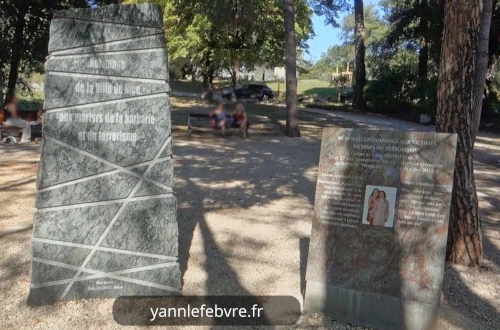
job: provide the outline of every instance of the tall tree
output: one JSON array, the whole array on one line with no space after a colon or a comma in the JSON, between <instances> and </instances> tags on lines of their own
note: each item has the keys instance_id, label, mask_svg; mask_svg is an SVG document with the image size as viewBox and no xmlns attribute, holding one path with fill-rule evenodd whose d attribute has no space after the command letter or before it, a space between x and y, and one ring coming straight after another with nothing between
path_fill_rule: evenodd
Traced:
<instances>
[{"instance_id":1,"label":"tall tree","mask_svg":"<svg viewBox=\"0 0 500 330\"><path fill-rule=\"evenodd\" d=\"M440 67L438 89L437 132L458 133L456 161L450 218L448 241L447 259L453 263L471 266L481 264L483 252L480 219L478 209L478 200L475 183L473 162L474 158L474 145L480 121L488 59L489 36L492 12L492 0L446 0L441 63Z\"/></svg>"},{"instance_id":2,"label":"tall tree","mask_svg":"<svg viewBox=\"0 0 500 330\"><path fill-rule=\"evenodd\" d=\"M362 109L366 108L366 103L364 99L364 88L366 84L366 78L365 55L366 51L365 42L366 34L365 36L364 19L364 7L363 0L354 0L355 28L355 66L355 84L353 105L358 109Z\"/></svg>"},{"instance_id":3,"label":"tall tree","mask_svg":"<svg viewBox=\"0 0 500 330\"><path fill-rule=\"evenodd\" d=\"M368 6L364 6L363 11L364 30L366 35L364 44L365 46L366 70L368 75L370 67L367 65L372 64L367 60L378 56L381 51L381 46L382 46L388 30L386 21L380 16L378 8L372 4ZM346 47L349 47L350 53L352 56L353 62L355 62L356 49L355 44L356 46L356 21L354 12L344 17L341 26L341 39Z\"/></svg>"},{"instance_id":4,"label":"tall tree","mask_svg":"<svg viewBox=\"0 0 500 330\"><path fill-rule=\"evenodd\" d=\"M170 63L186 65L200 69L206 83L210 81L213 74L221 69L228 70L232 76L232 83L236 84L240 68L251 69L257 65L280 66L284 64L283 50L285 46L282 0L185 0L181 1L173 0L126 0L126 3L156 2L163 6L164 12L164 22ZM307 4L307 0L297 0L295 4L296 41L299 48L307 48L306 42L313 32L311 17L313 13Z\"/></svg>"},{"instance_id":5,"label":"tall tree","mask_svg":"<svg viewBox=\"0 0 500 330\"><path fill-rule=\"evenodd\" d=\"M7 87L9 90L14 89L20 80L20 72L27 76L34 72L39 72L43 71L43 63L47 54L47 48L49 33L49 25L53 14L58 10L67 9L73 7L84 7L89 4L84 0L48 0L44 1L34 0L25 0L21 1L11 0L0 0L0 42L2 45L2 51L0 51L0 71L5 67L9 68Z\"/></svg>"},{"instance_id":6,"label":"tall tree","mask_svg":"<svg viewBox=\"0 0 500 330\"><path fill-rule=\"evenodd\" d=\"M19 66L21 59L21 52L23 48L24 42L24 32L26 20L26 15L28 10L29 4L26 2L20 2L17 6L13 12L15 12L14 25L14 33L11 46L11 55L10 68L7 87L8 90L13 90L16 86L19 74Z\"/></svg>"},{"instance_id":7,"label":"tall tree","mask_svg":"<svg viewBox=\"0 0 500 330\"><path fill-rule=\"evenodd\" d=\"M290 137L300 137L299 118L297 106L297 63L296 65L297 58L295 34L295 17L294 0L283 0L284 13L285 33L285 49L286 53L285 56L286 78L286 109L287 113L286 122L286 135Z\"/></svg>"},{"instance_id":8,"label":"tall tree","mask_svg":"<svg viewBox=\"0 0 500 330\"><path fill-rule=\"evenodd\" d=\"M390 31L387 37L388 44L393 47L397 44L401 44L410 48L417 48L419 56L418 69L418 94L421 106L425 104L429 80L429 63L432 58L438 64L440 59L440 51L442 40L444 9L444 0L415 0L411 1L401 0L392 0L385 3L389 11L388 20L391 25Z\"/></svg>"}]
</instances>

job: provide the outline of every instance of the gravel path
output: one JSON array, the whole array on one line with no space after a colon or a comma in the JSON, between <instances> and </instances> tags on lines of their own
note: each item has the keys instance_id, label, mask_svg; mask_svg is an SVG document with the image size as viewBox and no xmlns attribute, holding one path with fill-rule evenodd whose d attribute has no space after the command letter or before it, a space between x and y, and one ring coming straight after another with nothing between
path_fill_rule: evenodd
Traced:
<instances>
[{"instance_id":1,"label":"gravel path","mask_svg":"<svg viewBox=\"0 0 500 330\"><path fill-rule=\"evenodd\" d=\"M208 135L203 138L187 138L184 132L174 132L175 173L180 237L180 262L183 275L183 291L185 295L223 294L294 295L301 301L306 263L320 143L319 129L317 134L311 134L299 139L290 139L278 136L253 136L247 141L233 135L224 140ZM29 265L29 240L31 235L36 173L39 156L39 145L32 144L27 146L0 146L0 165L3 170L0 180L0 248L2 252L0 274L0 305L6 317L0 318L0 329L118 329L111 315L112 299L60 303L54 306L31 308L26 307ZM500 136L480 134L476 156L476 174L483 218L486 264L482 269L465 269L447 266L438 330L465 329L500 329L500 255L500 190L500 171L496 166L496 159L500 157ZM306 110L320 116L326 116L330 125L373 127L397 129L432 129L391 119L340 113L330 113L319 110ZM300 329L362 329L327 320L314 314L303 317L296 327Z\"/></svg>"}]
</instances>

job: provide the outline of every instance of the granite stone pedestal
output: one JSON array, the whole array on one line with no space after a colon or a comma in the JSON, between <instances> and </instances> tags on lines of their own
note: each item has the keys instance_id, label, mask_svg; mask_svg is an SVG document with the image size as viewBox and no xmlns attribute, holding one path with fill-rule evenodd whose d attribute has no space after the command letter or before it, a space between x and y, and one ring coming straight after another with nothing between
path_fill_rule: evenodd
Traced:
<instances>
[{"instance_id":1,"label":"granite stone pedestal","mask_svg":"<svg viewBox=\"0 0 500 330\"><path fill-rule=\"evenodd\" d=\"M324 129L317 183L312 231L308 257L304 311L322 313L336 320L352 324L387 330L429 330L435 327L443 280L449 216L455 161L456 135L433 133L328 128Z\"/></svg>"},{"instance_id":2,"label":"granite stone pedestal","mask_svg":"<svg viewBox=\"0 0 500 330\"><path fill-rule=\"evenodd\" d=\"M45 97L42 153L38 172L36 206L31 252L29 305L52 304L59 300L134 295L177 295L182 293L178 260L178 229L176 217L176 199L173 192L173 164L167 59L161 10L158 5L140 4L65 11L56 13L50 27L49 57L46 63Z\"/></svg>"}]
</instances>

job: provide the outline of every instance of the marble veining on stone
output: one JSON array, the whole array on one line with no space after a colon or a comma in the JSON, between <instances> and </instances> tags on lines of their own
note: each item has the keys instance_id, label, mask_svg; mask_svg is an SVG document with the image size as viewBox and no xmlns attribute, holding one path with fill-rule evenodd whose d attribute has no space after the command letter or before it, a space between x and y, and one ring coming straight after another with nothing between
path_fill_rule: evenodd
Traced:
<instances>
[{"instance_id":1,"label":"marble veining on stone","mask_svg":"<svg viewBox=\"0 0 500 330\"><path fill-rule=\"evenodd\" d=\"M120 203L105 205L89 206L67 209L48 211L40 211L35 213L34 224L34 237L58 241L89 245L94 245L108 224L119 209L122 203Z\"/></svg>"},{"instance_id":2,"label":"marble veining on stone","mask_svg":"<svg viewBox=\"0 0 500 330\"><path fill-rule=\"evenodd\" d=\"M138 255L115 252L101 251L97 251L87 265L88 269L107 272L112 272L124 270L129 269L131 264L137 267L149 266L173 261L169 260L163 259L162 258L142 256Z\"/></svg>"},{"instance_id":3,"label":"marble veining on stone","mask_svg":"<svg viewBox=\"0 0 500 330\"><path fill-rule=\"evenodd\" d=\"M163 22L161 12L155 4L134 4L129 6L111 5L102 7L98 10L78 9L58 11L54 16L54 18L64 18L97 21L102 21L123 24L147 26L163 29Z\"/></svg>"},{"instance_id":4,"label":"marble veining on stone","mask_svg":"<svg viewBox=\"0 0 500 330\"><path fill-rule=\"evenodd\" d=\"M40 259L51 260L60 263L76 266L80 265L91 250L87 248L77 247L72 247L60 245L39 242L34 240L32 243L31 250L32 256ZM40 237L42 236L37 236L35 233L35 237Z\"/></svg>"},{"instance_id":5,"label":"marble veining on stone","mask_svg":"<svg viewBox=\"0 0 500 330\"><path fill-rule=\"evenodd\" d=\"M106 164L86 156L77 151L55 143L53 140L48 139L43 142L42 148L42 152L47 155L42 164L48 168L38 172L37 183L37 188L39 189L89 176L100 174L114 170L114 168Z\"/></svg>"},{"instance_id":6,"label":"marble veining on stone","mask_svg":"<svg viewBox=\"0 0 500 330\"><path fill-rule=\"evenodd\" d=\"M164 33L159 33L151 35L124 40L91 45L52 52L52 56L81 54L95 54L99 53L129 50L137 50L150 49L163 48L165 44Z\"/></svg>"},{"instance_id":7,"label":"marble veining on stone","mask_svg":"<svg viewBox=\"0 0 500 330\"><path fill-rule=\"evenodd\" d=\"M331 317L346 322L384 329L425 329L412 326L421 323L416 313L407 320L401 311L391 313L383 308L403 308L419 310L437 309L440 300L443 278L456 145L456 135L438 133L383 131L335 128L325 128L323 134L311 237L307 265L305 309L310 312L325 312ZM370 225L367 219L369 209L368 198L374 189L393 193L386 194L390 206L383 225ZM435 315L428 313L422 318L431 323ZM387 326L386 322L399 325L393 327ZM408 327L399 326L408 320Z\"/></svg>"},{"instance_id":8,"label":"marble veining on stone","mask_svg":"<svg viewBox=\"0 0 500 330\"><path fill-rule=\"evenodd\" d=\"M176 214L177 203L173 190L172 144L167 60L161 10L158 5L139 4L64 11L56 13L51 23L49 49L50 55L46 64L44 132L42 151L37 180L37 194L31 250L29 305L53 304L59 300L137 295L179 295L181 291L181 275L178 262L178 232Z\"/></svg>"},{"instance_id":9,"label":"marble veining on stone","mask_svg":"<svg viewBox=\"0 0 500 330\"><path fill-rule=\"evenodd\" d=\"M75 20L63 18L54 18L51 23L50 30L51 37L49 43L49 52L87 46L109 42L118 41L161 33L162 30L158 28L128 25L115 24L106 22L102 22L79 20Z\"/></svg>"},{"instance_id":10,"label":"marble veining on stone","mask_svg":"<svg viewBox=\"0 0 500 330\"><path fill-rule=\"evenodd\" d=\"M168 255L177 256L177 239L178 235L176 217L176 200L174 196L167 198L146 200L128 203L125 210L124 210L111 228L109 233L102 242L102 246L107 247L140 252L144 252L161 255Z\"/></svg>"}]
</instances>

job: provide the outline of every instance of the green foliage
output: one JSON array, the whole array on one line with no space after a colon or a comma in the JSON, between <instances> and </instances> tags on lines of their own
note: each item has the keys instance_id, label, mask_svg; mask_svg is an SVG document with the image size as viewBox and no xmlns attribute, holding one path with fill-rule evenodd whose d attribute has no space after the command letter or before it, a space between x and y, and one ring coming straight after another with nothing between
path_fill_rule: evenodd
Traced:
<instances>
[{"instance_id":1,"label":"green foliage","mask_svg":"<svg viewBox=\"0 0 500 330\"><path fill-rule=\"evenodd\" d=\"M17 84L24 89L28 88L28 80L33 73L39 73L43 72L43 65L47 52L47 48L49 36L49 27L51 18L56 11L76 7L84 7L88 5L85 0L47 0L43 1L37 0L0 0L0 45L2 45L0 53L0 81L4 87L7 85L7 78L9 74L10 68L13 64L13 47L20 47L19 71L21 74ZM15 40L15 33L20 17L24 18L24 23L20 28L22 32L19 40Z\"/></svg>"},{"instance_id":2,"label":"green foliage","mask_svg":"<svg viewBox=\"0 0 500 330\"><path fill-rule=\"evenodd\" d=\"M390 25L390 29L386 39L388 46L412 49L418 49L419 42L425 39L428 44L431 58L434 62L439 63L440 57L444 16L444 0L385 0L383 4L386 12L388 22Z\"/></svg>"},{"instance_id":3,"label":"green foliage","mask_svg":"<svg viewBox=\"0 0 500 330\"><path fill-rule=\"evenodd\" d=\"M400 51L395 54L385 63L380 66L376 75L376 79L369 81L365 92L365 96L369 106L377 109L382 112L392 112L401 110L411 108L417 96L417 90L416 77L418 69L418 57L415 53L407 51Z\"/></svg>"},{"instance_id":4,"label":"green foliage","mask_svg":"<svg viewBox=\"0 0 500 330\"><path fill-rule=\"evenodd\" d=\"M394 113L409 112L433 114L436 104L436 98L437 74L430 76L429 87L426 92L426 99L425 103L419 103L418 66L418 54L412 51L406 50L400 50L395 53L386 56L385 60L381 62L374 73L375 79L370 80L365 89L365 96L369 106L374 110L381 113Z\"/></svg>"},{"instance_id":5,"label":"green foliage","mask_svg":"<svg viewBox=\"0 0 500 330\"><path fill-rule=\"evenodd\" d=\"M332 77L332 73L336 72L338 67L339 72L345 72L349 67L351 72L354 60L354 46L349 44L345 45L335 45L329 48L316 63L314 67L311 71L311 76L317 79L320 79L326 81L330 81Z\"/></svg>"},{"instance_id":6,"label":"green foliage","mask_svg":"<svg viewBox=\"0 0 500 330\"><path fill-rule=\"evenodd\" d=\"M344 44L331 46L321 57L309 71L306 77L328 81L332 80L332 73L337 72L337 67L340 72L353 71L355 56L354 13L351 13L343 19L341 26L341 38ZM367 50L367 64L370 69L370 59L374 57L379 51L379 46L383 41L388 31L386 22L383 19L375 6L366 6L364 14L365 18L366 44Z\"/></svg>"},{"instance_id":7,"label":"green foliage","mask_svg":"<svg viewBox=\"0 0 500 330\"><path fill-rule=\"evenodd\" d=\"M344 12L350 10L351 6L350 1L342 0L310 0L311 6L316 14L325 17L325 23L334 27L338 27L340 26L338 21L340 12Z\"/></svg>"},{"instance_id":8,"label":"green foliage","mask_svg":"<svg viewBox=\"0 0 500 330\"><path fill-rule=\"evenodd\" d=\"M365 40L365 44L367 48L367 54L369 57L372 48L379 44L386 36L388 32L388 28L386 23L380 13L374 5L369 5L364 7L364 21L366 38ZM341 36L345 44L350 44L354 45L355 41L354 28L355 30L355 21L354 12L352 12L344 18L341 28L342 28Z\"/></svg>"},{"instance_id":9,"label":"green foliage","mask_svg":"<svg viewBox=\"0 0 500 330\"><path fill-rule=\"evenodd\" d=\"M250 69L258 65L272 66L284 64L284 25L282 1L278 0L248 0L244 1L228 0L185 0L181 1L171 0L128 0L127 3L148 2L155 2L160 4L164 11L164 20L170 63L177 68L188 66L194 69L199 68L204 74L211 74L221 69L240 69L244 67ZM312 13L305 0L296 0L295 8L296 12L296 24L295 28L299 47L305 49L307 46L306 42L313 33L311 17ZM180 73L178 69L174 72Z\"/></svg>"}]
</instances>

